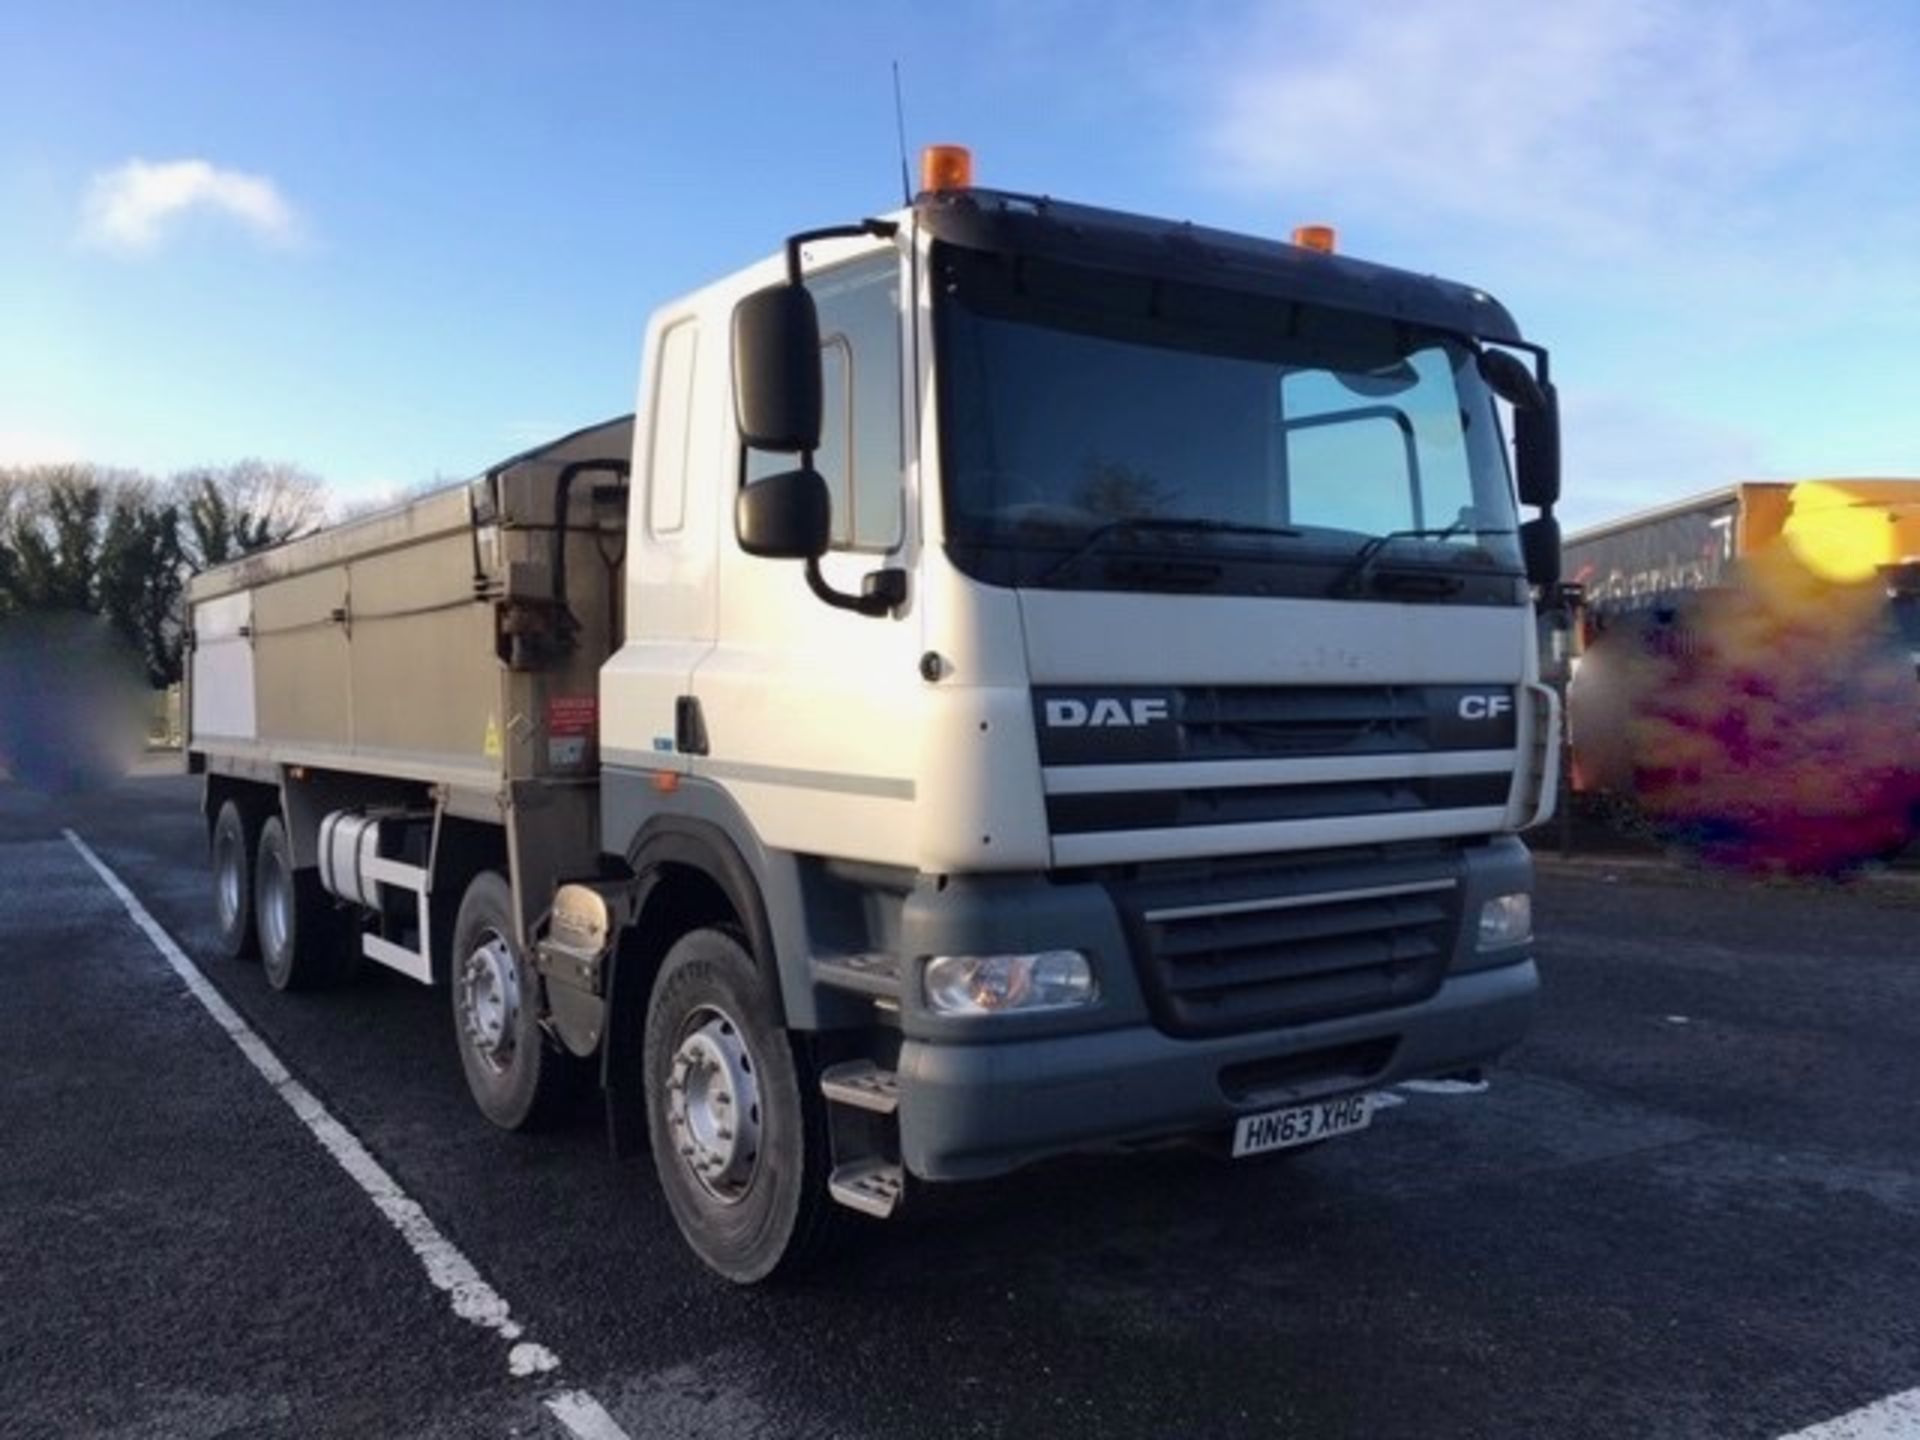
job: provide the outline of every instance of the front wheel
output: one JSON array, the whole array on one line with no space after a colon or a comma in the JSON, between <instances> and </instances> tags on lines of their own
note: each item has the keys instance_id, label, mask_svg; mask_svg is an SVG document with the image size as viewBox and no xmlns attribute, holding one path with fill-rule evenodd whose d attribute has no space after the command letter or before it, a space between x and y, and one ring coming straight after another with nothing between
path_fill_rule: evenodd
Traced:
<instances>
[{"instance_id":1,"label":"front wheel","mask_svg":"<svg viewBox=\"0 0 1920 1440\"><path fill-rule=\"evenodd\" d=\"M839 1216L826 1188L831 1159L824 1104L811 1070L778 1020L764 977L734 932L703 928L680 938L663 960L649 1003L644 1046L645 1090L652 1154L670 1209L687 1243L709 1267L735 1283L750 1284L799 1267L824 1251Z\"/></svg>"},{"instance_id":2,"label":"front wheel","mask_svg":"<svg viewBox=\"0 0 1920 1440\"><path fill-rule=\"evenodd\" d=\"M465 893L456 919L451 956L451 987L454 1022L462 1065L475 1102L491 1123L508 1130L530 1129L555 1119L577 1088L583 1066L547 1037L540 1024L542 1010L540 980L529 958L516 940L511 886L498 872L486 871L475 877Z\"/></svg>"}]
</instances>

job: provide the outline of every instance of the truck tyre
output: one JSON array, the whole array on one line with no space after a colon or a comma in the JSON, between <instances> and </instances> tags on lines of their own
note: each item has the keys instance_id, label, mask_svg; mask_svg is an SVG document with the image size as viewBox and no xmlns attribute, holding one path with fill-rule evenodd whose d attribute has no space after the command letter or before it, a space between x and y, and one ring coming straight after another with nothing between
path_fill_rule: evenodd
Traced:
<instances>
[{"instance_id":1,"label":"truck tyre","mask_svg":"<svg viewBox=\"0 0 1920 1440\"><path fill-rule=\"evenodd\" d=\"M644 1050L645 1090L652 1154L670 1208L687 1243L709 1267L731 1281L746 1285L799 1269L825 1251L842 1212L827 1194L830 1152L824 1101L810 1065L776 1018L766 982L736 931L703 928L685 935L670 949L655 980L648 1009Z\"/></svg>"},{"instance_id":2,"label":"truck tyre","mask_svg":"<svg viewBox=\"0 0 1920 1440\"><path fill-rule=\"evenodd\" d=\"M253 889L253 866L257 835L237 801L228 798L218 810L210 837L210 855L213 878L216 943L219 953L229 959L253 959L259 955L259 944L254 922Z\"/></svg>"},{"instance_id":3,"label":"truck tyre","mask_svg":"<svg viewBox=\"0 0 1920 1440\"><path fill-rule=\"evenodd\" d=\"M283 991L314 989L340 982L354 973L356 959L348 949L349 924L320 884L317 871L294 869L291 847L283 820L274 814L261 827L254 868L253 909L263 971L272 988Z\"/></svg>"},{"instance_id":4,"label":"truck tyre","mask_svg":"<svg viewBox=\"0 0 1920 1440\"><path fill-rule=\"evenodd\" d=\"M533 1129L556 1119L576 1092L584 1067L547 1037L540 1023L543 1009L541 981L529 957L515 941L512 891L505 877L488 870L474 877L463 897L454 927L450 971L453 1015L458 1048L470 1091L483 1114L495 1125L508 1130Z\"/></svg>"}]
</instances>

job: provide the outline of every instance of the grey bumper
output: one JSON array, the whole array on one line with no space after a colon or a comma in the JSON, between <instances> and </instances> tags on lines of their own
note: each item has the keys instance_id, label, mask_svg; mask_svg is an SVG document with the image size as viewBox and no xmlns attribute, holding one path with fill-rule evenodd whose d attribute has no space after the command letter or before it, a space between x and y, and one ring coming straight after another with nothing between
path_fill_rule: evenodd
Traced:
<instances>
[{"instance_id":1,"label":"grey bumper","mask_svg":"<svg viewBox=\"0 0 1920 1440\"><path fill-rule=\"evenodd\" d=\"M1339 1092L1370 1088L1485 1063L1516 1043L1528 1028L1538 988L1537 967L1527 958L1498 968L1451 976L1432 997L1415 1005L1267 1032L1202 1039L1174 1038L1146 1023L1120 1028L974 1044L908 1039L900 1055L902 1153L908 1170L923 1179L956 1180L996 1175L1043 1157L1103 1144L1225 1129L1239 1115ZM1267 1065L1285 1081L1247 1085ZM1223 1081L1231 1066L1242 1080Z\"/></svg>"}]
</instances>

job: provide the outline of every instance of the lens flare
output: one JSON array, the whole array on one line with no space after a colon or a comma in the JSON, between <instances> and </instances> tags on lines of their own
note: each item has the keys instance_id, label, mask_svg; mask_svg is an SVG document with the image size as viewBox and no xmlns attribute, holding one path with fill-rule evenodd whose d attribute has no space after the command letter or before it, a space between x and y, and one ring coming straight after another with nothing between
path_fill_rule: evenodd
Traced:
<instances>
[{"instance_id":1,"label":"lens flare","mask_svg":"<svg viewBox=\"0 0 1920 1440\"><path fill-rule=\"evenodd\" d=\"M1895 853L1913 841L1920 816L1920 689L1912 656L1890 622L1884 588L1871 566L1864 575L1838 559L1849 547L1832 545L1816 569L1807 547L1788 539L1750 555L1726 585L1616 626L1593 645L1570 700L1582 782L1630 795L1663 839L1691 848L1710 863L1757 871L1831 875Z\"/></svg>"}]
</instances>

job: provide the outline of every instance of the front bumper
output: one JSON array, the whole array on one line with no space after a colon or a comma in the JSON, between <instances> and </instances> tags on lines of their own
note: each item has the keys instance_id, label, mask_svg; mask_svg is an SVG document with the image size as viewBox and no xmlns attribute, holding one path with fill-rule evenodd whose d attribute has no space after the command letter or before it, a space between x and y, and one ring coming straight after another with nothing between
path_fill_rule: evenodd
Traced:
<instances>
[{"instance_id":1,"label":"front bumper","mask_svg":"<svg viewBox=\"0 0 1920 1440\"><path fill-rule=\"evenodd\" d=\"M961 1180L996 1175L1047 1156L1108 1144L1224 1129L1238 1116L1340 1092L1372 1088L1485 1063L1515 1044L1527 1030L1540 982L1531 958L1449 978L1421 1003L1279 1030L1208 1038L1174 1038L1145 1022L1120 1028L972 1044L908 1038L899 1057L901 1154L910 1173L927 1180Z\"/></svg>"}]
</instances>

